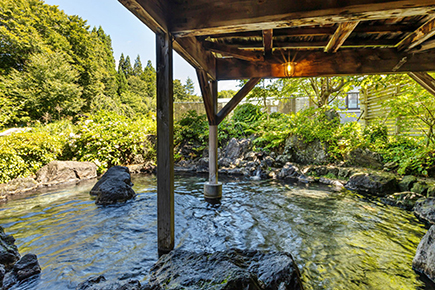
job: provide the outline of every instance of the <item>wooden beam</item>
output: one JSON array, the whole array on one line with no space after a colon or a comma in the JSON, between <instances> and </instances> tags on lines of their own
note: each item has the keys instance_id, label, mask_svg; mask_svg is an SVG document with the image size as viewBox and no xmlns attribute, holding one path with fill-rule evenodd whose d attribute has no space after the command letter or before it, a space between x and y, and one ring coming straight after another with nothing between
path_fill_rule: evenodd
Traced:
<instances>
[{"instance_id":1,"label":"wooden beam","mask_svg":"<svg viewBox=\"0 0 435 290\"><path fill-rule=\"evenodd\" d=\"M401 53L394 49L371 49L349 50L340 50L334 54L326 54L322 51L300 52L299 53L295 62L297 62L294 77L312 77L323 76L350 75L394 73L393 69L404 59L407 59L395 72L435 71L435 50L429 50L425 52L413 54ZM226 80L254 78L280 78L285 77L282 60L277 59L273 59L263 62L250 63L233 59L217 59L217 74L218 80Z\"/></svg>"},{"instance_id":2,"label":"wooden beam","mask_svg":"<svg viewBox=\"0 0 435 290\"><path fill-rule=\"evenodd\" d=\"M211 79L216 80L216 72L215 59L211 52L207 51L201 43L194 37L187 37L189 38L175 39L173 47L175 51L196 69L203 70L208 74Z\"/></svg>"},{"instance_id":3,"label":"wooden beam","mask_svg":"<svg viewBox=\"0 0 435 290\"><path fill-rule=\"evenodd\" d=\"M356 22L348 22L340 23L338 27L335 32L330 39L324 50L324 52L329 53L335 53L342 46L345 41L350 35L354 29L355 29L359 22L355 21Z\"/></svg>"},{"instance_id":4,"label":"wooden beam","mask_svg":"<svg viewBox=\"0 0 435 290\"><path fill-rule=\"evenodd\" d=\"M236 94L219 112L217 115L217 124L220 124L224 119L240 102L255 86L261 79L262 78L251 78Z\"/></svg>"},{"instance_id":5,"label":"wooden beam","mask_svg":"<svg viewBox=\"0 0 435 290\"><path fill-rule=\"evenodd\" d=\"M199 0L197 1L175 1L171 15L172 25L171 31L176 37L208 35L226 33L249 31L257 31L289 27L333 24L345 22L375 20L406 17L433 13L435 9L435 2L428 0L357 0L335 1L314 0L302 2L298 1L278 0L256 1L248 6L246 0L218 1Z\"/></svg>"},{"instance_id":6,"label":"wooden beam","mask_svg":"<svg viewBox=\"0 0 435 290\"><path fill-rule=\"evenodd\" d=\"M168 252L173 249L174 245L174 176L173 143L173 68L172 45L172 39L168 33L156 33L156 59L157 99L157 203L158 250L163 253Z\"/></svg>"},{"instance_id":7,"label":"wooden beam","mask_svg":"<svg viewBox=\"0 0 435 290\"><path fill-rule=\"evenodd\" d=\"M166 11L168 11L167 7L163 5L167 3L165 1L151 0L117 0L131 12L141 21L151 29L154 33L163 32L168 32L167 17Z\"/></svg>"},{"instance_id":8,"label":"wooden beam","mask_svg":"<svg viewBox=\"0 0 435 290\"><path fill-rule=\"evenodd\" d=\"M271 29L266 29L268 30L263 30L262 35L263 39L264 55L268 57L272 55L273 43L273 30Z\"/></svg>"},{"instance_id":9,"label":"wooden beam","mask_svg":"<svg viewBox=\"0 0 435 290\"><path fill-rule=\"evenodd\" d=\"M216 115L214 111L213 98L213 97L209 80L205 71L203 70L198 70L199 69L196 70L199 83L204 104L208 121L210 125L216 125Z\"/></svg>"},{"instance_id":10,"label":"wooden beam","mask_svg":"<svg viewBox=\"0 0 435 290\"><path fill-rule=\"evenodd\" d=\"M409 72L408 75L415 81L428 91L430 93L435 96L435 79L426 72Z\"/></svg>"},{"instance_id":11,"label":"wooden beam","mask_svg":"<svg viewBox=\"0 0 435 290\"><path fill-rule=\"evenodd\" d=\"M435 17L431 17L431 18L416 30L403 39L398 45L398 50L401 51L408 51L422 43L430 38L435 35Z\"/></svg>"},{"instance_id":12,"label":"wooden beam","mask_svg":"<svg viewBox=\"0 0 435 290\"><path fill-rule=\"evenodd\" d=\"M332 35L337 30L333 27L294 27L290 28L275 29L273 33L275 37L284 37L307 36L313 36ZM409 25L398 24L378 25L366 25L364 26L360 24L354 30L355 34L356 33L378 34L383 33L410 33L416 29ZM262 31L248 31L246 32L241 32L222 34L209 35L208 37L213 38L241 38L262 37Z\"/></svg>"},{"instance_id":13,"label":"wooden beam","mask_svg":"<svg viewBox=\"0 0 435 290\"><path fill-rule=\"evenodd\" d=\"M428 40L430 41L426 41L419 46L410 51L412 52L422 52L427 50L434 49L435 47L435 40Z\"/></svg>"},{"instance_id":14,"label":"wooden beam","mask_svg":"<svg viewBox=\"0 0 435 290\"><path fill-rule=\"evenodd\" d=\"M231 56L240 59L250 61L264 61L264 57L259 53L252 52L241 50L233 46L229 46L224 44L206 41L204 43L204 47L209 50L215 52L219 53L226 56Z\"/></svg>"},{"instance_id":15,"label":"wooden beam","mask_svg":"<svg viewBox=\"0 0 435 290\"><path fill-rule=\"evenodd\" d=\"M360 41L352 39L347 41L342 45L343 49L345 47L396 47L397 41L393 39L384 39L364 40ZM294 42L274 40L274 49L283 48L325 48L329 41L304 41ZM249 50L263 50L263 44L259 41L239 41L233 40L231 44L225 44L228 46L242 50L248 49Z\"/></svg>"}]
</instances>

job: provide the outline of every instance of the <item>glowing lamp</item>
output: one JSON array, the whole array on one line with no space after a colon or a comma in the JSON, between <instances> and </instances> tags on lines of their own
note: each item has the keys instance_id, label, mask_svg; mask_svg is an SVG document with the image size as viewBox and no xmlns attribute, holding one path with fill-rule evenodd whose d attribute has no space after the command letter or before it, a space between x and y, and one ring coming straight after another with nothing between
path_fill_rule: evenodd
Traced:
<instances>
[{"instance_id":1,"label":"glowing lamp","mask_svg":"<svg viewBox=\"0 0 435 290\"><path fill-rule=\"evenodd\" d=\"M283 64L284 68L284 73L286 77L291 77L293 76L295 72L295 68L296 64L295 62L287 62Z\"/></svg>"}]
</instances>

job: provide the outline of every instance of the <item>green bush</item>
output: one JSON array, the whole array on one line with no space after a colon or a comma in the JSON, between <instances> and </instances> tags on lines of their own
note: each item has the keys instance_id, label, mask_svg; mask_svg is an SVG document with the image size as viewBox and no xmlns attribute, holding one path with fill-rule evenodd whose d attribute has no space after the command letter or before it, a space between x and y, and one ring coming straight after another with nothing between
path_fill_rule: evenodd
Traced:
<instances>
[{"instance_id":1,"label":"green bush","mask_svg":"<svg viewBox=\"0 0 435 290\"><path fill-rule=\"evenodd\" d=\"M44 165L56 159L61 155L64 144L64 139L58 135L53 135L36 127L34 130L27 132L22 132L13 134L0 138L0 183L3 183L15 178L29 176L27 175L33 174Z\"/></svg>"},{"instance_id":2,"label":"green bush","mask_svg":"<svg viewBox=\"0 0 435 290\"><path fill-rule=\"evenodd\" d=\"M261 107L259 106L254 105L250 103L246 103L240 105L235 108L234 113L232 117L232 120L236 122L242 122L246 123L249 122L251 123L257 121L264 115L261 111Z\"/></svg>"},{"instance_id":3,"label":"green bush","mask_svg":"<svg viewBox=\"0 0 435 290\"><path fill-rule=\"evenodd\" d=\"M190 110L184 114L181 120L176 123L174 128L175 134L175 144L180 144L186 141L191 144L201 144L205 146L208 141L208 123L207 118L205 114L198 115L195 110Z\"/></svg>"},{"instance_id":4,"label":"green bush","mask_svg":"<svg viewBox=\"0 0 435 290\"><path fill-rule=\"evenodd\" d=\"M153 159L155 156L155 149L148 135L156 135L156 124L150 119L144 119L132 120L112 112L99 111L99 113L86 119L81 120L76 127L75 133L70 135L66 151L63 158L94 162L98 167L99 172L103 172L109 167L116 165L130 164L136 154L142 154L145 159Z\"/></svg>"}]
</instances>

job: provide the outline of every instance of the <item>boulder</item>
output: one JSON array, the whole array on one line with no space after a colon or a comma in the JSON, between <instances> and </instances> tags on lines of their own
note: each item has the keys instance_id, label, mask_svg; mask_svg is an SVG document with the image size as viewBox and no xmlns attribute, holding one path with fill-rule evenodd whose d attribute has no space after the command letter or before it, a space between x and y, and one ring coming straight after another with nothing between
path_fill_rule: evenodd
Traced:
<instances>
[{"instance_id":1,"label":"boulder","mask_svg":"<svg viewBox=\"0 0 435 290\"><path fill-rule=\"evenodd\" d=\"M435 197L435 185L433 184L429 186L427 192L427 196L430 197Z\"/></svg>"},{"instance_id":2,"label":"boulder","mask_svg":"<svg viewBox=\"0 0 435 290\"><path fill-rule=\"evenodd\" d=\"M306 142L302 139L296 136L290 136L286 141L284 153L291 156L291 161L302 164L316 164L314 165L324 164L328 163L329 159L329 155L327 151L327 146L318 140L315 140L311 142Z\"/></svg>"},{"instance_id":3,"label":"boulder","mask_svg":"<svg viewBox=\"0 0 435 290\"><path fill-rule=\"evenodd\" d=\"M235 159L245 155L245 154L249 149L251 146L251 141L248 139L244 139L238 140L234 138L232 138L225 149L224 157L230 159Z\"/></svg>"},{"instance_id":4,"label":"boulder","mask_svg":"<svg viewBox=\"0 0 435 290\"><path fill-rule=\"evenodd\" d=\"M68 182L76 182L81 180L93 178L97 176L97 168L95 164L91 162L64 161L52 161L40 169L36 174L36 181L44 185L50 185Z\"/></svg>"},{"instance_id":5,"label":"boulder","mask_svg":"<svg viewBox=\"0 0 435 290\"><path fill-rule=\"evenodd\" d=\"M429 198L425 199L422 199L417 201L414 207L414 213L416 217L425 222L428 224L435 224L435 198Z\"/></svg>"},{"instance_id":6,"label":"boulder","mask_svg":"<svg viewBox=\"0 0 435 290\"><path fill-rule=\"evenodd\" d=\"M279 179L282 179L290 181L298 181L298 179L302 174L299 168L292 164L293 163L287 162L289 163L286 163L279 173L278 176Z\"/></svg>"},{"instance_id":7,"label":"boulder","mask_svg":"<svg viewBox=\"0 0 435 290\"><path fill-rule=\"evenodd\" d=\"M7 196L16 194L21 193L35 189L38 187L38 183L32 178L18 178L13 180L12 180L7 183L3 184L0 184L0 196L3 196L5 200ZM0 200L2 199L1 197Z\"/></svg>"},{"instance_id":8,"label":"boulder","mask_svg":"<svg viewBox=\"0 0 435 290\"><path fill-rule=\"evenodd\" d=\"M131 199L135 196L135 192L132 188L131 176L128 168L121 166L116 166L109 168L106 172L90 191L90 195L96 196L96 204L100 205L104 205L113 204L119 202L124 202Z\"/></svg>"},{"instance_id":9,"label":"boulder","mask_svg":"<svg viewBox=\"0 0 435 290\"><path fill-rule=\"evenodd\" d=\"M435 227L433 224L420 242L417 248L416 254L412 262L412 266L414 270L418 272L423 273L427 276L433 281L435 282Z\"/></svg>"},{"instance_id":10,"label":"boulder","mask_svg":"<svg viewBox=\"0 0 435 290\"><path fill-rule=\"evenodd\" d=\"M85 281L81 283L77 286L76 290L140 290L141 286L140 282L136 280L130 280L126 282L122 281L107 281L103 275L98 276L93 276L89 278Z\"/></svg>"},{"instance_id":11,"label":"boulder","mask_svg":"<svg viewBox=\"0 0 435 290\"><path fill-rule=\"evenodd\" d=\"M275 164L275 165L279 167L283 167L287 162L291 162L291 156L285 155L279 155L276 157Z\"/></svg>"},{"instance_id":12,"label":"boulder","mask_svg":"<svg viewBox=\"0 0 435 290\"><path fill-rule=\"evenodd\" d=\"M382 169L383 167L381 154L373 152L368 149L356 148L348 153L345 159L347 164L355 166L359 166L364 167L376 169Z\"/></svg>"},{"instance_id":13,"label":"boulder","mask_svg":"<svg viewBox=\"0 0 435 290\"><path fill-rule=\"evenodd\" d=\"M192 290L201 289L226 290L255 289L303 289L298 268L290 254L281 252L263 252L256 250L241 250L231 249L223 252L207 253L195 253L179 250L173 250L168 254L161 257L151 270L149 285L145 285L142 289L145 290L170 289L175 290L188 289Z\"/></svg>"},{"instance_id":14,"label":"boulder","mask_svg":"<svg viewBox=\"0 0 435 290\"><path fill-rule=\"evenodd\" d=\"M415 204L419 199L423 197L422 195L414 192L405 191L407 192L400 192L389 195L381 199L383 203L390 205L397 206L403 208L407 210L411 210L414 208Z\"/></svg>"},{"instance_id":15,"label":"boulder","mask_svg":"<svg viewBox=\"0 0 435 290\"><path fill-rule=\"evenodd\" d=\"M415 176L409 175L405 175L399 183L399 187L401 191L410 191L413 186L417 181L417 179Z\"/></svg>"},{"instance_id":16,"label":"boulder","mask_svg":"<svg viewBox=\"0 0 435 290\"><path fill-rule=\"evenodd\" d=\"M424 195L426 194L428 189L428 185L423 181L419 181L415 183L414 183L411 189L411 191L419 193Z\"/></svg>"},{"instance_id":17,"label":"boulder","mask_svg":"<svg viewBox=\"0 0 435 290\"><path fill-rule=\"evenodd\" d=\"M13 266L20 258L20 256L17 248L15 244L15 240L12 236L5 234L5 233L2 227L0 225L0 265L3 265L3 268L7 271L9 271Z\"/></svg>"},{"instance_id":18,"label":"boulder","mask_svg":"<svg viewBox=\"0 0 435 290\"><path fill-rule=\"evenodd\" d=\"M357 191L361 193L366 193L373 194L379 196L385 196L389 194L393 193L397 191L397 180L395 176L391 174L387 173L376 173L356 173L351 176L346 186L349 189Z\"/></svg>"},{"instance_id":19,"label":"boulder","mask_svg":"<svg viewBox=\"0 0 435 290\"><path fill-rule=\"evenodd\" d=\"M41 273L41 269L38 262L36 255L32 254L27 254L21 258L13 267L11 271L6 273L3 279L3 290L6 290L10 288L14 285L30 278Z\"/></svg>"}]
</instances>

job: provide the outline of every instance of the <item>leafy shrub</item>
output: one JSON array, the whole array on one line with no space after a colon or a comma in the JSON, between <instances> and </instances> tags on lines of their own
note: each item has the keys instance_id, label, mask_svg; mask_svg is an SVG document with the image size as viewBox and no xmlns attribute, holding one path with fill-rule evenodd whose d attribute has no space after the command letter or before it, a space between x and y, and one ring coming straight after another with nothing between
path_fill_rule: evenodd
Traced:
<instances>
[{"instance_id":1,"label":"leafy shrub","mask_svg":"<svg viewBox=\"0 0 435 290\"><path fill-rule=\"evenodd\" d=\"M149 159L154 158L155 154L154 146L148 136L156 133L155 123L149 119L139 119L134 121L118 114L111 112L101 111L90 118L81 120L77 125L75 134L71 134L67 146L67 151L62 158L94 162L98 167L99 173L112 166L116 165L129 164L136 154L142 154L145 159Z\"/></svg>"},{"instance_id":2,"label":"leafy shrub","mask_svg":"<svg viewBox=\"0 0 435 290\"><path fill-rule=\"evenodd\" d=\"M64 145L62 137L58 135L52 135L49 133L37 128L31 131L16 133L0 138L0 182L3 183L15 178L22 177L35 173L39 169L46 164L60 156Z\"/></svg>"},{"instance_id":3,"label":"leafy shrub","mask_svg":"<svg viewBox=\"0 0 435 290\"><path fill-rule=\"evenodd\" d=\"M240 105L235 108L234 113L232 117L232 120L236 122L245 122L243 123L259 121L258 120L264 115L261 111L261 107L259 106L254 105L250 103L246 103Z\"/></svg>"},{"instance_id":4,"label":"leafy shrub","mask_svg":"<svg viewBox=\"0 0 435 290\"><path fill-rule=\"evenodd\" d=\"M192 144L195 143L206 145L208 141L208 123L207 118L205 114L198 115L195 110L190 110L184 114L181 120L175 124L175 143L179 144L184 141L186 141Z\"/></svg>"},{"instance_id":5,"label":"leafy shrub","mask_svg":"<svg viewBox=\"0 0 435 290\"><path fill-rule=\"evenodd\" d=\"M365 127L363 131L363 139L370 143L381 142L387 142L388 138L388 130L385 124L379 122L377 123L371 124Z\"/></svg>"}]
</instances>

